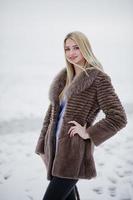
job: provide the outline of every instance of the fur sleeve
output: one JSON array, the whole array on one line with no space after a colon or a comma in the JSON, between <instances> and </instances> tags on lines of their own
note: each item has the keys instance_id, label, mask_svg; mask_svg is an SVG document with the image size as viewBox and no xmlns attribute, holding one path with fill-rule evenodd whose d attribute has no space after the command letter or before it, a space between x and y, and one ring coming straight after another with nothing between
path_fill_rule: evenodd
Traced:
<instances>
[{"instance_id":1,"label":"fur sleeve","mask_svg":"<svg viewBox=\"0 0 133 200\"><path fill-rule=\"evenodd\" d=\"M112 87L111 78L106 74L102 75L98 77L97 86L97 99L100 109L104 112L105 116L106 117L102 119L87 129L89 134L93 141L96 146L100 145L102 143L111 137L115 134L121 129L126 126L127 122L126 114L118 96L115 92L115 90L113 86Z\"/></svg>"}]
</instances>

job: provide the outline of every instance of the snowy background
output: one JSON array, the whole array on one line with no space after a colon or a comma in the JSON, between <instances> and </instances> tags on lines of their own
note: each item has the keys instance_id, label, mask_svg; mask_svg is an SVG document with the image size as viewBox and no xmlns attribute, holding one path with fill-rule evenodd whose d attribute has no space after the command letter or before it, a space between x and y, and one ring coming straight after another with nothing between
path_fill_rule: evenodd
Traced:
<instances>
[{"instance_id":1,"label":"snowy background","mask_svg":"<svg viewBox=\"0 0 133 200\"><path fill-rule=\"evenodd\" d=\"M128 125L114 137L95 149L95 154L96 165L98 173L98 177L90 181L80 180L77 185L81 196L81 200L133 200L133 161L132 157L133 151L133 128L132 124L133 114L133 100L132 67L133 62L131 54L133 50L133 41L132 37L133 33L132 25L133 21L133 0L105 0L95 1L85 0L81 1L77 0L70 1L60 0L55 1L47 0L0 0L0 200L40 200L44 193L49 182L46 179L46 171L41 159L34 152L36 143L39 136L43 118L49 102L48 97L48 93L49 85L56 73L65 66L63 47L63 40L66 34L71 31L78 30L84 33L88 36L94 52L96 56L102 64L106 72L111 76L113 84L126 110L128 118Z\"/></svg>"}]
</instances>

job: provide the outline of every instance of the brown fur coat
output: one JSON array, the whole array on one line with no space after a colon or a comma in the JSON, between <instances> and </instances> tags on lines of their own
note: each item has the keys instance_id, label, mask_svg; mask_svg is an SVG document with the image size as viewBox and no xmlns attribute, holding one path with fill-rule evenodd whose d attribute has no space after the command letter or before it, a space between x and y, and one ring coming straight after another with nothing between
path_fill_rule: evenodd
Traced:
<instances>
[{"instance_id":1,"label":"brown fur coat","mask_svg":"<svg viewBox=\"0 0 133 200\"><path fill-rule=\"evenodd\" d=\"M57 152L55 152L55 135L53 133L56 123L57 116L59 111L59 95L64 87L65 86L67 71L64 67L56 76L51 84L49 92L50 103L44 119L43 125L40 136L38 140L35 152L38 154L40 153L44 153L44 159L47 171L47 179L51 180L53 175L54 176L77 179L90 179L96 176L96 171L95 164L93 156L93 149L92 147L93 143L97 146L99 145L117 133L121 128L125 127L127 120L125 112L123 107L112 85L110 77L105 73L97 69L87 70L89 77L85 74L84 70L78 77L73 80L70 86L66 92L67 99L68 99L60 134L58 144ZM74 137L70 137L67 133L72 124L67 123L72 120L76 121L82 125L82 126L86 124L87 131L90 135L91 139L83 140L77 133ZM100 110L101 110L105 113L105 117L96 123L93 123L97 115Z\"/></svg>"}]
</instances>

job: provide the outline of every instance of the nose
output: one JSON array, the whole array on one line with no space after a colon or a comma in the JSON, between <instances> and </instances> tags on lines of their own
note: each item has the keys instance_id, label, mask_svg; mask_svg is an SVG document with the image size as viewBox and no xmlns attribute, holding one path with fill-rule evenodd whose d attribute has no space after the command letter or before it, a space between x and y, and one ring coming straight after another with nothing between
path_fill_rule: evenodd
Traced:
<instances>
[{"instance_id":1,"label":"nose","mask_svg":"<svg viewBox=\"0 0 133 200\"><path fill-rule=\"evenodd\" d=\"M75 54L74 50L72 49L70 49L69 54L70 57L74 56Z\"/></svg>"}]
</instances>

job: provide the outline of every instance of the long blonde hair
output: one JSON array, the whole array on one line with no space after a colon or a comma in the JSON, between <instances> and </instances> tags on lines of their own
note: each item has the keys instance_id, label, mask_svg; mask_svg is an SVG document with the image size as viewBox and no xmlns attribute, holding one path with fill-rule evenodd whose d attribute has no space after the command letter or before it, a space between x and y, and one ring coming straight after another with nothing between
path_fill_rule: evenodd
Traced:
<instances>
[{"instance_id":1,"label":"long blonde hair","mask_svg":"<svg viewBox=\"0 0 133 200\"><path fill-rule=\"evenodd\" d=\"M78 46L82 54L86 61L85 65L84 66L80 66L80 65L74 63L74 65L75 65L80 68L84 71L85 71L86 75L89 76L86 70L89 69L91 70L92 69L96 68L102 71L103 71L103 68L101 64L97 59L93 53L92 50L90 43L86 35L79 31L76 31L68 33L64 39L64 54L65 52L65 44L67 39L69 38L75 41L75 42ZM70 63L68 59L66 58L66 54L65 57L66 63L67 75L66 84L64 88L60 94L59 97L60 100L62 98L66 88L70 85L74 75L74 70L72 62Z\"/></svg>"}]
</instances>

